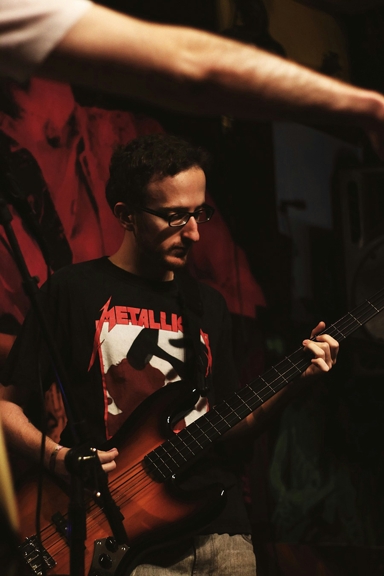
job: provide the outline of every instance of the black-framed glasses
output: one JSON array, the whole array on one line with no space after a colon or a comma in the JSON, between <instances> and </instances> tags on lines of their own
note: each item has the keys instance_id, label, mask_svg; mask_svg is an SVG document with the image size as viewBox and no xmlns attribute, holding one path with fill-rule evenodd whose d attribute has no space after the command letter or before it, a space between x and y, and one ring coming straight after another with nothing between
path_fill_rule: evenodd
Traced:
<instances>
[{"instance_id":1,"label":"black-framed glasses","mask_svg":"<svg viewBox=\"0 0 384 576\"><path fill-rule=\"evenodd\" d=\"M187 224L191 217L194 217L197 223L199 224L207 222L211 219L214 213L214 208L208 205L204 205L193 212L177 212L167 215L162 212L153 210L148 208L140 207L136 206L135 209L154 215L166 221L170 227L179 227L183 226Z\"/></svg>"}]
</instances>

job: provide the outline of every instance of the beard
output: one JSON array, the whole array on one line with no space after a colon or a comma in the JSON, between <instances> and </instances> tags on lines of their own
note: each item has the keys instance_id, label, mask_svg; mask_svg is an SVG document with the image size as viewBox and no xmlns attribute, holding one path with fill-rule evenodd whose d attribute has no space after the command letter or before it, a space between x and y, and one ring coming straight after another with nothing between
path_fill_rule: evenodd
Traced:
<instances>
[{"instance_id":1,"label":"beard","mask_svg":"<svg viewBox=\"0 0 384 576\"><path fill-rule=\"evenodd\" d=\"M184 246L174 246L169 249L164 255L164 262L169 268L169 270L175 271L181 269L185 267L187 263L188 256L191 246L186 247Z\"/></svg>"},{"instance_id":2,"label":"beard","mask_svg":"<svg viewBox=\"0 0 384 576\"><path fill-rule=\"evenodd\" d=\"M186 266L189 252L192 244L188 245L176 244L170 246L165 250L153 250L153 247L142 244L140 253L141 253L140 260L145 269L152 270L152 273L156 271L161 275L167 272L174 272L182 269Z\"/></svg>"}]
</instances>

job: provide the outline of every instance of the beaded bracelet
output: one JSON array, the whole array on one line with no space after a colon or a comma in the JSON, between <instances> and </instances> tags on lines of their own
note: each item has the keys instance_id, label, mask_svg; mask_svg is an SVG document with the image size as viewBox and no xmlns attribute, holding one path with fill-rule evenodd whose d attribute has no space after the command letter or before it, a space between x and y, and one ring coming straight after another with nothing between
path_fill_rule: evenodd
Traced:
<instances>
[{"instance_id":1,"label":"beaded bracelet","mask_svg":"<svg viewBox=\"0 0 384 576\"><path fill-rule=\"evenodd\" d=\"M55 469L57 455L58 453L63 447L62 445L57 444L50 456L49 463L49 471L53 473Z\"/></svg>"}]
</instances>

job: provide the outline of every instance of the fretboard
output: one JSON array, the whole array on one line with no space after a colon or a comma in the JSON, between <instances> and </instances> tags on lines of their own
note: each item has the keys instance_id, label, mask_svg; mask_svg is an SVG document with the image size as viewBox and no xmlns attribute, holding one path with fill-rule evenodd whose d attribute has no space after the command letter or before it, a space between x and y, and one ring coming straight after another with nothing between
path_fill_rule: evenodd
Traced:
<instances>
[{"instance_id":1,"label":"fretboard","mask_svg":"<svg viewBox=\"0 0 384 576\"><path fill-rule=\"evenodd\" d=\"M259 376L246 386L242 388L227 401L222 401L207 413L149 453L144 459L145 467L153 478L161 482L166 480L185 468L227 432L280 390L303 373L310 364L312 356L301 347ZM322 332L328 334L340 342L378 314L384 307L384 289L365 301Z\"/></svg>"}]
</instances>

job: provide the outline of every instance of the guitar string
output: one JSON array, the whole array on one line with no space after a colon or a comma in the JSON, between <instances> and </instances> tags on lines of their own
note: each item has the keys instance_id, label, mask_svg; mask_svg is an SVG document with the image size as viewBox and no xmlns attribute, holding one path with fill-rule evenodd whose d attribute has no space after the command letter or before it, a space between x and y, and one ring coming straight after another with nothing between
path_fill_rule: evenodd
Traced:
<instances>
[{"instance_id":1,"label":"guitar string","mask_svg":"<svg viewBox=\"0 0 384 576\"><path fill-rule=\"evenodd\" d=\"M337 332L339 334L341 333L344 339L346 337L346 333L351 327L356 325L356 318L349 313L343 319L336 324L329 327L327 333ZM273 385L276 381L281 388L281 384L286 385L281 381L281 377L286 380L285 376L293 371L296 373L297 370L302 371L311 363L307 360L303 360L297 363L296 363L283 373L277 372L277 377L272 382ZM261 393L267 390L269 395L272 387L268 385L258 391ZM251 392L254 398L255 393L259 398L260 394L257 394L248 384L248 392ZM335 326L340 326L346 319L347 323L339 329ZM200 431L203 433L200 439L206 437L205 431ZM222 417L218 414L215 415L220 418L220 422L223 423ZM146 487L144 484L135 495L142 489ZM261 404L265 399L260 397L260 402ZM369 310L371 313L372 307L370 304ZM175 459L171 456L170 457L175 463ZM368 319L372 317L372 312L368 318ZM252 382L258 382L259 378ZM123 485L127 483L127 481L123 481ZM230 410L231 410L231 406L227 405ZM271 390L274 394L276 390ZM300 347L299 352L303 351ZM225 424L224 429L228 428ZM276 369L273 366L271 370ZM179 436L178 434L175 438ZM242 403L244 403L242 399Z\"/></svg>"},{"instance_id":2,"label":"guitar string","mask_svg":"<svg viewBox=\"0 0 384 576\"><path fill-rule=\"evenodd\" d=\"M62 548L64 548L66 543L64 538L60 536L59 532L57 530L56 525L52 522L45 527L41 531L43 543L46 543L48 539L54 536L59 536L58 542L62 541L63 545ZM136 477L141 474L145 479L145 474L141 467L140 463L139 463L128 470L131 471L136 467L138 470L134 475L129 478L129 481L133 482L137 485L138 478ZM102 512L99 506L90 499L90 511L94 507L97 513L92 518L92 511L90 514L88 510L88 517L91 519L95 519L99 514L98 512L102 513ZM110 485L116 484L116 482L120 477L124 477L124 473L117 478L112 481ZM63 519L67 521L69 515L63 515ZM122 482L120 487L124 486L124 482ZM131 496L132 497L136 495L134 492ZM117 485L117 490L119 487Z\"/></svg>"},{"instance_id":3,"label":"guitar string","mask_svg":"<svg viewBox=\"0 0 384 576\"><path fill-rule=\"evenodd\" d=\"M143 477L140 480L136 477L132 477L124 480L128 471L132 471L135 467L131 467L131 468L127 470L119 477L113 480L111 484L114 485L113 492L119 491L126 485L135 481L135 483L138 488L138 490L132 494L128 495L127 494L125 491L123 497L126 502L128 496L128 500L136 496L145 488L152 483L154 488L157 485L153 483L151 478L142 469L137 472L135 476L139 475ZM327 333L331 335L335 332L335 336L341 334L344 340L346 336L345 333L349 330L351 326L356 326L357 321L361 326L372 317L372 313L365 321L364 319L360 323L350 312L346 316L341 319L337 324L331 325L327 331ZM271 383L279 382L280 390L282 383L284 387L286 383L280 381L281 379L286 380L285 375L290 373L292 370L301 372L311 363L306 360L301 360L288 370L282 373L277 372L277 377ZM265 400L259 396L266 390L268 391L265 398L270 394L272 389L273 395L276 391L268 384L262 388L257 392L250 387L260 380L260 377L258 377L242 389L243 392L246 388L247 392L251 392L253 397L258 396L261 405ZM42 532L45 536L44 543L53 536L57 535L61 538L57 542L62 542L61 550L65 548L66 544L64 539L59 535L53 523L44 528ZM95 504L92 504L97 512L96 516L103 513L101 509ZM288 359L286 358L275 367L271 367L270 371L275 370L279 366L284 363ZM347 324L340 330L336 327L346 321L347 319ZM219 425L224 423L222 418L217 412L214 416L218 416L220 419ZM204 434L199 438L203 441L206 435L202 430L199 430ZM50 528L54 530L49 534L44 534ZM296 353L304 350L301 348L293 353L291 357ZM369 310L372 311L372 304L367 301L369 305ZM383 304L377 304L381 309L384 305L384 301ZM90 519L95 518L95 515L91 513ZM120 506L123 502L120 496L119 500ZM225 430L227 427L226 423L222 428ZM147 483L142 484L143 480L147 480ZM172 441L166 441L164 444L172 442ZM120 480L120 482L117 486L116 482ZM231 407L227 404L228 408L231 409ZM235 397L239 396L239 394L236 394ZM317 339L313 336L313 340ZM173 439L177 438L177 434ZM135 465L138 467L141 465ZM195 421L194 425L195 423L199 421ZM175 462L173 458L171 459ZM368 310L365 312L368 313ZM243 416L240 418L243 419ZM174 447L176 450L178 449ZM123 480L121 483L121 479Z\"/></svg>"},{"instance_id":4,"label":"guitar string","mask_svg":"<svg viewBox=\"0 0 384 576\"><path fill-rule=\"evenodd\" d=\"M342 319L337 323L329 327L327 331L331 336L334 333L341 334L344 339L347 332L351 327L356 325L356 318L349 313ZM310 365L310 361L305 359L301 359L300 361L289 367L289 370L285 370L285 372L277 372L277 375L271 384L273 385L277 382L279 389L281 389L281 385L285 385L284 380L282 383L280 379L287 380L285 377L289 373L291 376L292 370L295 374L297 371L302 372L306 367ZM275 391L270 384L268 384L259 390L259 393L252 389L251 385L258 382L260 378L258 378L246 387L248 393L251 393L253 398L255 395L259 398L260 404L264 402L266 397L270 395L271 391L275 394ZM135 496L151 482L151 479L143 471L143 478L148 480L147 484L143 485L139 484L138 489L135 493L127 495L128 499ZM217 413L213 415L219 418L219 422L215 428L216 430L218 425L220 429L220 425L220 424L224 424L221 428L226 430L228 424L223 421L222 417ZM207 437L203 430L198 429L202 433L200 437L202 441ZM366 312L370 311L370 314L368 318L372 317L372 306L369 302L369 308ZM126 485L132 479L126 480L123 479L121 486ZM173 462L177 464L175 460L172 456L168 454L168 460L172 459ZM266 391L268 392L263 398L259 395ZM303 349L301 347L297 352L301 353ZM275 367L272 367L272 371L276 369ZM178 435L173 438L177 440ZM230 410L232 408L228 405L227 405ZM312 338L315 340L316 336ZM195 424L199 421L197 420L194 424ZM172 443L172 440L168 442ZM136 480L136 486L137 484L137 478ZM173 446L176 450L178 449ZM248 412L246 410L246 415ZM337 327L340 326L340 329ZM243 416L240 418L243 419Z\"/></svg>"},{"instance_id":5,"label":"guitar string","mask_svg":"<svg viewBox=\"0 0 384 576\"><path fill-rule=\"evenodd\" d=\"M269 383L257 392L251 388L251 385L258 382L260 377L241 390L251 394L251 398L247 401L253 400L256 395L260 404L264 402L266 397L270 396L272 390L273 395L276 391ZM281 379L288 380L285 376L293 371L295 374L297 371L302 372L306 367L310 365L310 361L303 359L296 363L283 373L277 372L277 375L271 383L273 386L276 382L280 390L285 381L281 382ZM337 332L338 334L342 334L343 338L346 338L346 333L351 327L356 325L356 318L349 313L341 320L337 323L337 327L346 322L345 326L341 326L341 329L336 328L336 324L329 327L327 333ZM208 423L215 428L218 432L222 434L222 430L226 431L227 427L227 422L213 409L213 416L220 418L216 426L210 422ZM207 436L204 431L200 429L197 420L192 424L195 424L201 434L199 438L203 444ZM170 443L174 449L178 452L177 447L172 445L172 441L177 439L179 435L176 435L172 440L164 442L165 444ZM175 458L167 452L168 461L172 460L176 464ZM247 414L253 411L249 408L242 414L240 419L243 419L243 414ZM141 489L145 489L146 485L140 487L136 493L129 497L135 496ZM165 461L161 459L168 469L170 468ZM128 480L123 480L122 485L127 484ZM303 349L301 347L297 352L301 353ZM268 392L262 397L260 395L266 391ZM240 397L242 403L248 405ZM231 407L227 403L227 407L232 411ZM372 305L370 304L369 310L372 311ZM233 417L233 410L232 413L228 415ZM143 472L144 478L148 477ZM271 370L276 369L273 366ZM193 445L190 442L189 446L186 447ZM189 447L189 451L193 452ZM200 441L198 446L201 446ZM235 395L239 397L239 394ZM371 314L369 318L373 315ZM241 412L241 407L239 409ZM162 446L161 444L158 448Z\"/></svg>"},{"instance_id":6,"label":"guitar string","mask_svg":"<svg viewBox=\"0 0 384 576\"><path fill-rule=\"evenodd\" d=\"M123 473L117 478L110 482L112 496L115 492L115 503L121 507L149 486L152 485L152 491L158 489L161 484L155 482L148 476L141 466L141 463L139 463L129 469L130 470L138 469L134 476L124 480L126 473ZM53 536L55 540L49 551L54 556L66 549L69 553L68 545L64 538L57 532L55 525L52 523L42 530L42 542L46 547L48 542ZM99 517L103 517L104 513L100 507L95 503L92 500L87 513L87 521L97 521ZM133 481L135 486L136 490L130 493L126 490L122 491L125 485L133 485ZM69 516L63 515L64 521ZM147 491L146 496L150 493Z\"/></svg>"},{"instance_id":7,"label":"guitar string","mask_svg":"<svg viewBox=\"0 0 384 576\"><path fill-rule=\"evenodd\" d=\"M248 392L251 392L253 396L256 395L261 403L264 401L265 397L270 395L271 391L275 394L275 390L271 385L279 384L277 386L285 385L284 381L287 380L286 376L291 377L292 370L295 374L298 370L300 372L306 368L311 362L307 360L301 359L300 361L289 367L289 369L282 372L276 371L276 377L272 380L271 384L266 384L263 388L259 389L259 394L251 388L251 384L259 383L259 377L246 387ZM113 487L113 492L119 492L116 496L116 504L121 506L146 488L152 483L152 489L154 485L151 479L142 471L142 479L138 483L138 478L136 478L136 490L133 494L127 493L127 491L122 492L122 487L132 484L132 478L127 479L120 481L118 487L117 485ZM346 330L351 326L356 324L356 319L347 315L347 324L340 331L337 327L337 332L342 334L344 338ZM334 326L327 330L332 336ZM223 423L222 417L218 414L215 415L220 418L220 422ZM259 395L264 393L266 391L268 392L262 397ZM226 422L223 428L227 429ZM175 461L169 454L168 457ZM271 370L276 370L273 366ZM227 405L230 409L232 408L228 405Z\"/></svg>"},{"instance_id":8,"label":"guitar string","mask_svg":"<svg viewBox=\"0 0 384 576\"><path fill-rule=\"evenodd\" d=\"M159 484L154 482L145 472L138 463L136 468L140 467L140 471L134 475L138 476L138 473L141 477L138 482L136 478L134 483L134 478L131 477L121 482L116 486L116 478L111 483L111 493L117 506L121 508L145 489L152 485L152 492L159 488ZM104 511L95 503L93 501L87 515L87 521L97 521L100 517L104 517ZM127 490L122 490L126 484L131 485L135 492L128 493ZM147 489L146 496L147 498L150 493ZM132 471L136 467L131 468Z\"/></svg>"},{"instance_id":9,"label":"guitar string","mask_svg":"<svg viewBox=\"0 0 384 576\"><path fill-rule=\"evenodd\" d=\"M243 412L239 421L261 404L273 394L277 391L273 387L277 382L279 391L293 377L285 378L289 374L304 371L306 367L310 365L310 362L306 360L301 360L283 372L275 370L283 364L287 364L287 360L296 354L304 351L301 347L288 358L286 358L276 366L271 368L268 372L276 371L277 375L275 379L269 384L258 390L258 394L251 386L255 384L263 381L260 376L244 387L234 397L242 402L242 397L247 393L251 393L252 397L247 400L253 400L255 395L259 397L257 405ZM378 313L384 307L384 298L380 298L381 302L376 302L376 306L367 300L362 305L352 312L349 312L340 320L321 333L327 333L336 337L340 340L344 339L353 325L353 330L362 325ZM205 416L203 424L207 422L212 428L212 425L220 435L228 429L228 424L214 409ZM203 430L199 429L199 418L192 425L188 426L186 430L195 424L198 429L198 433L201 432L199 438L195 435L191 438L192 442L188 444L183 441L186 445L189 451L193 452L190 447L193 441L197 440L198 446L198 451L202 443L205 448L207 435ZM171 460L175 461L174 455L167 453L168 464L162 457L156 454L156 449L152 451L171 472L174 473L173 466L168 466ZM177 439L179 435L176 436L158 447L159 448L168 443L168 445L182 455L183 447L180 451L174 444L179 442ZM213 412L212 420L215 416L220 419L215 425L206 417ZM267 391L263 398L259 396ZM361 321L357 320L356 316L360 316ZM311 340L317 340L315 335ZM228 415L233 417L234 412ZM154 462L151 463L156 466Z\"/></svg>"},{"instance_id":10,"label":"guitar string","mask_svg":"<svg viewBox=\"0 0 384 576\"><path fill-rule=\"evenodd\" d=\"M115 478L111 483L111 493L117 492L121 492L121 496L127 500L133 499L135 497L144 489L149 485L154 482L155 482L154 487L159 484L154 481L143 468L141 465L143 461L136 466L140 466L139 478L135 478L135 485L132 484L134 480L133 478L124 474L119 479L118 485ZM135 491L131 492L127 491L127 487L128 485L128 490L132 489ZM142 481L146 481L145 485ZM124 492L122 491L125 486Z\"/></svg>"},{"instance_id":11,"label":"guitar string","mask_svg":"<svg viewBox=\"0 0 384 576\"><path fill-rule=\"evenodd\" d=\"M116 483L119 478L115 479L111 482L111 493L117 492L116 504L122 506L135 497L152 483L154 490L158 485L149 478L141 467L140 462L135 466L138 470L133 476L117 484ZM60 553L63 550L69 547L66 541L57 530L55 524L51 523L41 530L43 546L50 546L50 551L51 555ZM87 521L96 521L105 514L98 504L91 500L89 501L87 513ZM122 491L122 487L132 484L133 492ZM64 521L68 521L68 513L62 517ZM53 544L49 545L48 541L53 538L55 539ZM134 470L134 466L129 469ZM121 474L121 478L125 477ZM139 478L136 476L142 476Z\"/></svg>"},{"instance_id":12,"label":"guitar string","mask_svg":"<svg viewBox=\"0 0 384 576\"><path fill-rule=\"evenodd\" d=\"M127 489L123 491L124 485L132 484L133 478L131 477L121 482L123 475L118 479L114 479L111 483L111 493L114 498L115 503L121 508L127 503L149 486L151 486L153 492L161 488L162 484L156 482L149 477L144 470L140 467L140 473L141 478L139 484L136 479L135 485L136 491L127 494ZM103 516L105 514L97 504L92 504L92 513L88 515L87 519L97 521L99 517ZM116 486L116 480L120 480L119 486ZM151 493L147 490L146 497ZM136 467L140 466L140 463L136 465ZM135 467L130 468L134 469Z\"/></svg>"}]
</instances>

